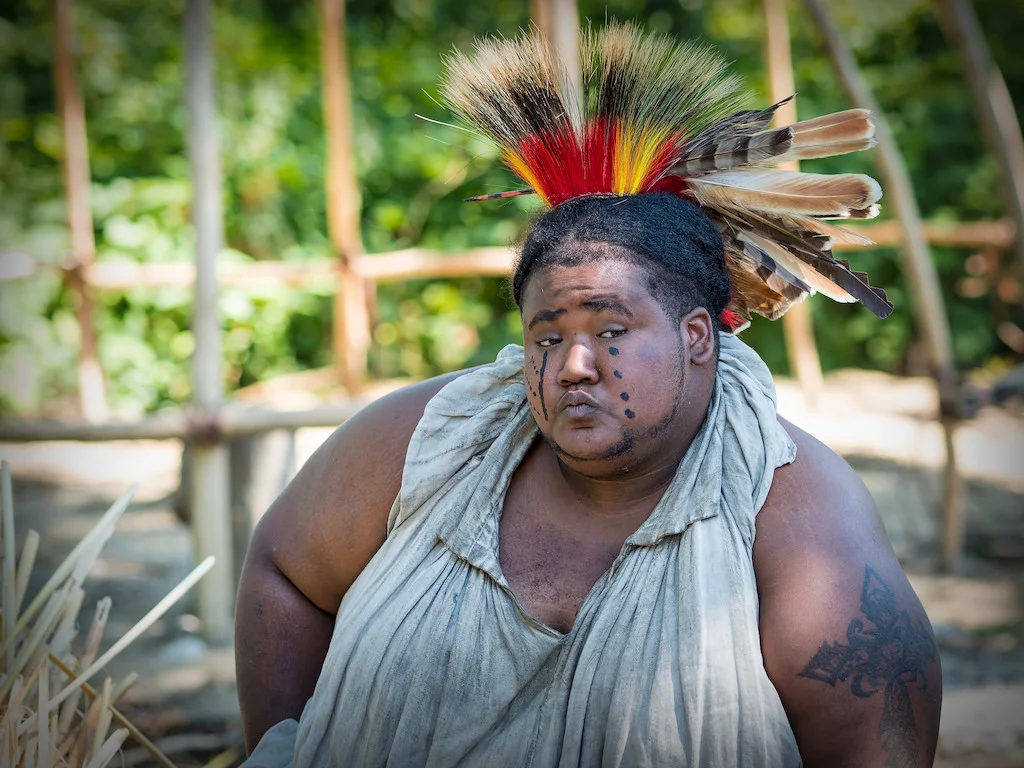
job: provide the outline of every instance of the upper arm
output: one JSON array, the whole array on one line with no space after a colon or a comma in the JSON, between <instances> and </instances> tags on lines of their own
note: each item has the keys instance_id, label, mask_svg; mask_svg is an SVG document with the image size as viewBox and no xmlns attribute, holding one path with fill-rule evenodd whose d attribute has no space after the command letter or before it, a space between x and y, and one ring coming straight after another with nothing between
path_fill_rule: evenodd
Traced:
<instances>
[{"instance_id":1,"label":"upper arm","mask_svg":"<svg viewBox=\"0 0 1024 768\"><path fill-rule=\"evenodd\" d=\"M399 492L408 444L429 400L446 384L463 373L458 372L423 382L390 394L372 403L338 429L309 459L262 518L253 536L249 557L263 556L321 610L334 615L345 592L384 542L388 514Z\"/></svg>"},{"instance_id":2,"label":"upper arm","mask_svg":"<svg viewBox=\"0 0 1024 768\"><path fill-rule=\"evenodd\" d=\"M806 765L851 766L871 765L930 766L935 753L941 698L941 670L931 627L890 546L871 496L850 466L809 435L787 424L799 450L795 463L778 469L768 498L758 518L753 557L760 601L760 630L765 669L780 694Z\"/></svg>"}]
</instances>

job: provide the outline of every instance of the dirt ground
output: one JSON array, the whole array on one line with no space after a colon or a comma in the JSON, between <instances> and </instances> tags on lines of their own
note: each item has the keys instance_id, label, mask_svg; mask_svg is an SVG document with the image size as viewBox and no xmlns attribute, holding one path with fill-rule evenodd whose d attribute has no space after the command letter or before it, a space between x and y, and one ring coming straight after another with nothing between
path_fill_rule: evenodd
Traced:
<instances>
[{"instance_id":1,"label":"dirt ground","mask_svg":"<svg viewBox=\"0 0 1024 768\"><path fill-rule=\"evenodd\" d=\"M780 413L839 451L857 470L875 497L893 544L934 624L942 657L945 694L937 765L949 768L1024 766L1024 414L1020 408L986 409L958 430L955 446L966 481L966 554L955 575L936 575L944 450L941 430L933 419L937 403L930 382L854 371L829 376L824 394L812 409L792 382L778 382ZM18 540L30 527L42 533L42 543L29 592L36 591L89 527L131 483L141 487L85 586L84 624L97 599L108 594L114 601L104 649L129 628L195 565L192 536L173 508L181 471L181 444L169 442L0 444L0 456L12 466ZM180 766L231 766L242 757L231 648L211 648L203 641L193 595L188 596L109 666L115 678L136 670L142 677L123 700L122 710ZM328 435L330 430L300 430L288 444L290 473ZM125 766L151 764L144 750L128 744L123 754Z\"/></svg>"}]
</instances>

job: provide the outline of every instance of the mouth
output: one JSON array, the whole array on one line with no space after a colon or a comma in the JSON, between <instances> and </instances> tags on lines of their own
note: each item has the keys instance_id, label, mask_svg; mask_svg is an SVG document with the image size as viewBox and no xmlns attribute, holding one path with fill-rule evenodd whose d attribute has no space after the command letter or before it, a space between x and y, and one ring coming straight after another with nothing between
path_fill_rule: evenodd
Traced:
<instances>
[{"instance_id":1,"label":"mouth","mask_svg":"<svg viewBox=\"0 0 1024 768\"><path fill-rule=\"evenodd\" d=\"M563 395L560 399L558 405L558 410L573 418L581 418L596 413L599 409L597 401L587 393L581 390L571 390Z\"/></svg>"}]
</instances>

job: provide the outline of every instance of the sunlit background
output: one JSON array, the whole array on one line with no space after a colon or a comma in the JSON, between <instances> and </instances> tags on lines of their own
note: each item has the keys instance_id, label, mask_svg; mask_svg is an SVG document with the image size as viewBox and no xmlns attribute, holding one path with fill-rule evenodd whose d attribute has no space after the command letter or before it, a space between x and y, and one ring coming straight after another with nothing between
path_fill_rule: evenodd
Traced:
<instances>
[{"instance_id":1,"label":"sunlit background","mask_svg":"<svg viewBox=\"0 0 1024 768\"><path fill-rule=\"evenodd\" d=\"M1024 315L1002 164L984 134L961 54L944 32L936 3L923 0L825 2L888 121L912 180L921 216L935 233L929 252L941 289L956 367L969 385L955 439L963 488L964 536L954 575L940 575L946 452L929 354L897 244L844 255L886 292L897 309L883 321L860 307L812 299L814 336L826 383L817 395L792 380L782 326L757 317L744 336L779 378L780 411L845 455L871 488L895 547L935 623L946 668L947 703L940 754L943 765L1024 765L1024 581L1024 420L1018 392L1024 388ZM104 389L101 423L130 423L187 406L193 398L192 286L177 267L195 263L182 32L183 0L76 0L72 57L85 109L95 266L113 276L119 264L167 270L165 286L101 285L91 291L96 354ZM353 153L359 198L358 234L367 255L417 248L446 253L514 245L540 205L532 198L465 204L464 197L519 187L490 145L454 127L436 97L443 56L483 35L516 35L532 18L528 0L353 0L345 5ZM65 273L71 251L62 163L66 153L54 79L53 2L22 0L0 7L0 415L8 424L81 423L84 412L79 392L81 330L78 294ZM319 5L281 0L233 0L214 4L213 23L226 247L217 258L226 275L278 262L319 265L335 258L329 231ZM140 482L140 493L94 573L86 605L102 594L114 595L113 637L140 615L194 564L180 439L132 443L2 442L0 452L13 469L19 543L28 527L41 528L40 583L111 500L131 482ZM228 399L252 407L293 409L343 403L348 395L335 369L334 280L329 274L319 280L224 280L219 294L223 351L221 381ZM368 304L370 343L365 358L365 393L489 361L503 345L521 340L519 320L502 277L380 281ZM182 603L116 669L149 668L124 703L152 735L178 739L180 765L200 765L215 755L237 758L239 739L230 652L204 642L195 602ZM764 10L760 0L577 0L582 20L634 19L650 30L713 42L746 78L752 107L769 103ZM307 428L230 441L236 560L240 558L252 521L330 430ZM798 115L808 117L851 107L804 4L792 0L788 16ZM1017 0L974 0L987 47L1021 116L1024 111L1024 6ZM877 151L805 163L805 171L879 173ZM885 197L881 222L893 217Z\"/></svg>"},{"instance_id":2,"label":"sunlit background","mask_svg":"<svg viewBox=\"0 0 1024 768\"><path fill-rule=\"evenodd\" d=\"M538 204L532 200L463 205L462 197L515 186L490 146L460 131L416 119L452 120L435 102L442 57L453 46L468 49L478 34L512 35L529 22L529 4L521 0L478 2L349 2L348 38L362 240L368 253L418 246L449 249L512 243ZM215 7L216 53L227 241L223 262L328 258L318 23L316 4L240 0ZM189 215L190 185L184 142L181 1L77 3L78 65L88 130L97 261L158 263L193 260ZM912 176L923 216L930 221L995 220L1004 216L997 159L986 150L960 59L944 37L930 2L872 0L859 4L833 3L834 14L890 122ZM5 254L24 253L45 266L59 263L68 249L60 164L63 147L52 80L49 2L24 0L6 9L0 23L1 244ZM379 291L369 368L372 377L425 376L490 360L499 347L519 336L502 281L470 279L456 282L385 285ZM97 296L99 352L115 414L134 416L189 398L190 290L184 287L102 292ZM41 269L34 277L1 284L0 351L5 368L17 367L18 377L4 377L0 406L10 414L56 414L72 399L78 330L70 297L54 270ZM264 286L223 290L225 385L231 390L282 374L330 365L330 286ZM860 253L855 261L886 289L898 310L885 322L858 308L815 301L817 344L825 369L853 366L903 373L925 373L911 303L893 248ZM1019 332L996 333L1020 298L1019 283L1000 285L999 254L933 246L961 368L1000 371L1024 350ZM583 18L635 18L651 29L714 41L748 80L754 105L767 103L763 14L754 0L581 3ZM799 114L812 115L849 107L806 13L789 14ZM1024 14L1014 0L983 0L976 5L993 55L1012 93L1024 90L1024 59L1014 53L1024 33ZM747 337L776 372L788 372L779 325L757 320ZM807 164L811 170L873 172L870 152Z\"/></svg>"}]
</instances>

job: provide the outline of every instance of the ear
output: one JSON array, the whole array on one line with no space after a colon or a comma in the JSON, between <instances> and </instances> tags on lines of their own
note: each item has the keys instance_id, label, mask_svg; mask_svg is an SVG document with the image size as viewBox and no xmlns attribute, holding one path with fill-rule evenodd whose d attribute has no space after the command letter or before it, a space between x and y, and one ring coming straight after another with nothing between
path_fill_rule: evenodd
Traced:
<instances>
[{"instance_id":1,"label":"ear","mask_svg":"<svg viewBox=\"0 0 1024 768\"><path fill-rule=\"evenodd\" d=\"M680 319L680 329L682 337L687 343L691 363L697 365L705 365L714 362L715 356L716 336L712 319L707 310L701 306L692 310Z\"/></svg>"}]
</instances>

